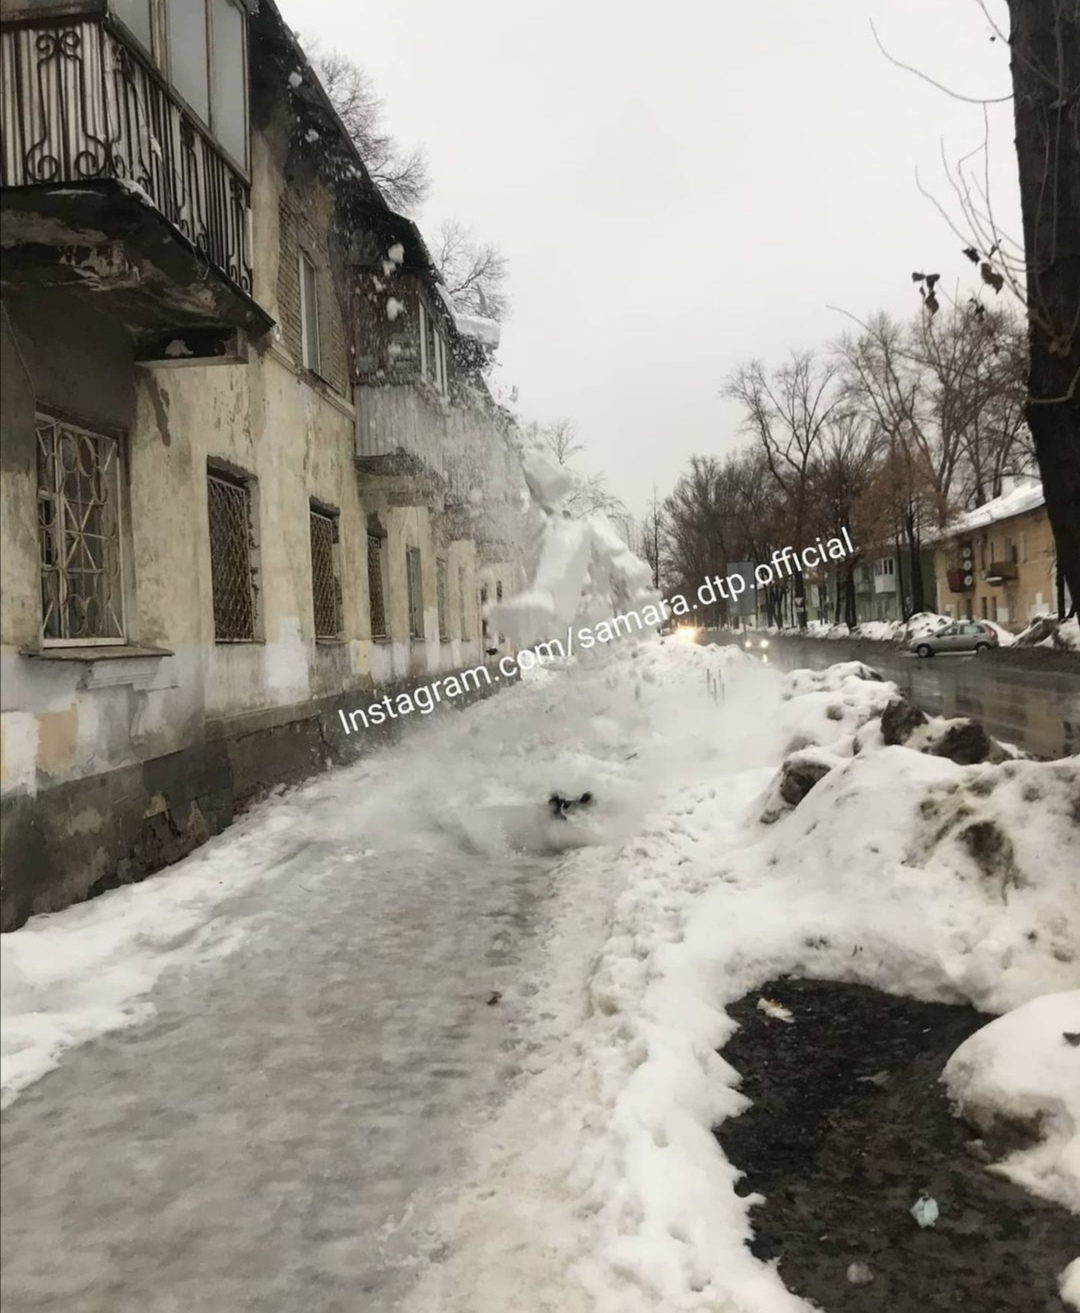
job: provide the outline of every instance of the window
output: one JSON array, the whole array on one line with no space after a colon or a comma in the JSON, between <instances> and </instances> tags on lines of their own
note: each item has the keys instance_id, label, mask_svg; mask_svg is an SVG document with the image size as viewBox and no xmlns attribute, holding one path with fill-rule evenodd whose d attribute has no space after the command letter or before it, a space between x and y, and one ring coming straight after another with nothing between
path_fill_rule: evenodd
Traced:
<instances>
[{"instance_id":1,"label":"window","mask_svg":"<svg viewBox=\"0 0 1080 1313\"><path fill-rule=\"evenodd\" d=\"M138 41L150 52L152 45L151 0L112 0L112 9L116 15Z\"/></svg>"},{"instance_id":2,"label":"window","mask_svg":"<svg viewBox=\"0 0 1080 1313\"><path fill-rule=\"evenodd\" d=\"M41 414L36 417L38 480L38 507L42 610L41 638L46 644L71 645L123 643L124 629L121 516L120 444L118 438L97 433L59 418Z\"/></svg>"},{"instance_id":3,"label":"window","mask_svg":"<svg viewBox=\"0 0 1080 1313\"><path fill-rule=\"evenodd\" d=\"M166 6L167 20L167 32L170 78L177 91L198 115L206 122L210 121L209 62L209 30L207 9L204 0L169 0Z\"/></svg>"},{"instance_id":4,"label":"window","mask_svg":"<svg viewBox=\"0 0 1080 1313\"><path fill-rule=\"evenodd\" d=\"M488 584L482 584L480 591L480 612L482 620L481 628L483 637L486 641L490 632L490 627L488 618L485 612L489 595Z\"/></svg>"},{"instance_id":5,"label":"window","mask_svg":"<svg viewBox=\"0 0 1080 1313\"><path fill-rule=\"evenodd\" d=\"M256 604L255 559L256 545L252 528L251 485L246 481L212 469L208 474L208 506L215 641L221 643L255 641Z\"/></svg>"},{"instance_id":6,"label":"window","mask_svg":"<svg viewBox=\"0 0 1080 1313\"><path fill-rule=\"evenodd\" d=\"M234 0L210 0L209 9L211 21L211 125L218 142L243 166L247 165L247 99L245 73L246 38L244 13Z\"/></svg>"},{"instance_id":7,"label":"window","mask_svg":"<svg viewBox=\"0 0 1080 1313\"><path fill-rule=\"evenodd\" d=\"M342 599L339 560L339 518L338 513L313 507L310 511L311 558L314 628L316 640L341 638L343 630Z\"/></svg>"},{"instance_id":8,"label":"window","mask_svg":"<svg viewBox=\"0 0 1080 1313\"><path fill-rule=\"evenodd\" d=\"M385 600L386 592L385 584L386 556L385 548L386 534L376 516L369 516L367 540L370 626L372 638L387 638L387 630Z\"/></svg>"},{"instance_id":9,"label":"window","mask_svg":"<svg viewBox=\"0 0 1080 1313\"><path fill-rule=\"evenodd\" d=\"M436 561L437 602L438 615L439 635L442 641L449 641L451 636L449 630L448 568L446 560L441 558Z\"/></svg>"},{"instance_id":10,"label":"window","mask_svg":"<svg viewBox=\"0 0 1080 1313\"><path fill-rule=\"evenodd\" d=\"M994 622L997 622L998 618L998 600L995 594L990 600L990 612L989 619Z\"/></svg>"},{"instance_id":11,"label":"window","mask_svg":"<svg viewBox=\"0 0 1080 1313\"><path fill-rule=\"evenodd\" d=\"M319 374L321 364L320 353L317 270L310 258L303 252L299 256L300 272L301 332L302 338L302 364L314 372Z\"/></svg>"},{"instance_id":12,"label":"window","mask_svg":"<svg viewBox=\"0 0 1080 1313\"><path fill-rule=\"evenodd\" d=\"M424 633L421 564L421 554L419 548L409 547L406 553L406 565L410 638L423 639Z\"/></svg>"},{"instance_id":13,"label":"window","mask_svg":"<svg viewBox=\"0 0 1080 1313\"><path fill-rule=\"evenodd\" d=\"M242 0L110 0L112 11L170 81L180 97L205 124L224 150L244 169L247 165L247 66L246 19Z\"/></svg>"},{"instance_id":14,"label":"window","mask_svg":"<svg viewBox=\"0 0 1080 1313\"><path fill-rule=\"evenodd\" d=\"M445 342L438 328L434 318L421 302L420 307L421 375L442 395L447 394L447 374Z\"/></svg>"}]
</instances>

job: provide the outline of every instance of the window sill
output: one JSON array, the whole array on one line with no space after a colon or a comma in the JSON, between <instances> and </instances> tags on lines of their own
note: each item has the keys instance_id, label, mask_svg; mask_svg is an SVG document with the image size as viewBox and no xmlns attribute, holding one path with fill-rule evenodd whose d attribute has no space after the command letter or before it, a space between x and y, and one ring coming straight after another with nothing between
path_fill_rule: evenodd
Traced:
<instances>
[{"instance_id":1,"label":"window sill","mask_svg":"<svg viewBox=\"0 0 1080 1313\"><path fill-rule=\"evenodd\" d=\"M45 646L22 648L20 654L32 659L83 662L89 662L160 658L174 655L173 651L169 649L131 644L66 646L60 647Z\"/></svg>"},{"instance_id":2,"label":"window sill","mask_svg":"<svg viewBox=\"0 0 1080 1313\"><path fill-rule=\"evenodd\" d=\"M339 647L347 644L348 639L343 636L328 637L316 636L315 641L317 647Z\"/></svg>"},{"instance_id":3,"label":"window sill","mask_svg":"<svg viewBox=\"0 0 1080 1313\"><path fill-rule=\"evenodd\" d=\"M175 673L171 682L165 674L165 683L160 682L164 668L161 664L163 659L175 655L170 649L128 644L117 644L108 646L60 647L46 647L22 650L22 655L36 660L55 661L85 666L86 670L79 673L78 688L88 690L130 686L142 692L154 686L160 689L175 687Z\"/></svg>"},{"instance_id":4,"label":"window sill","mask_svg":"<svg viewBox=\"0 0 1080 1313\"><path fill-rule=\"evenodd\" d=\"M393 640L389 635L372 635L370 641L379 645L390 646Z\"/></svg>"}]
</instances>

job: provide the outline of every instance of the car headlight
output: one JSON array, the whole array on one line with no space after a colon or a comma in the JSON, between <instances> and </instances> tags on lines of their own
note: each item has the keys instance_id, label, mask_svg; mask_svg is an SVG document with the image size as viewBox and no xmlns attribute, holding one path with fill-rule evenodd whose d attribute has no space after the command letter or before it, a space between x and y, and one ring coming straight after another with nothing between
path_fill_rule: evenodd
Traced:
<instances>
[{"instance_id":1,"label":"car headlight","mask_svg":"<svg viewBox=\"0 0 1080 1313\"><path fill-rule=\"evenodd\" d=\"M762 639L759 644L760 648L764 649L768 648L770 642L766 639Z\"/></svg>"}]
</instances>

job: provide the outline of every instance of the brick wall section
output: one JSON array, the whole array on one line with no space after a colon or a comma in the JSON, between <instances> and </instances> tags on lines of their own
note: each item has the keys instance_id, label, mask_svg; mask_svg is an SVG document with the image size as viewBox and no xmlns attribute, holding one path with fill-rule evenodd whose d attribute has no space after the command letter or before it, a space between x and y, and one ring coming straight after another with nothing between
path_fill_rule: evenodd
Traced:
<instances>
[{"instance_id":1,"label":"brick wall section","mask_svg":"<svg viewBox=\"0 0 1080 1313\"><path fill-rule=\"evenodd\" d=\"M349 389L349 346L346 322L348 300L336 255L328 235L334 225L334 206L329 192L316 178L296 173L282 191L279 203L280 253L278 288L279 322L285 346L299 364L302 359L302 334L299 259L302 250L317 268L318 288L321 376L339 394L347 396Z\"/></svg>"}]
</instances>

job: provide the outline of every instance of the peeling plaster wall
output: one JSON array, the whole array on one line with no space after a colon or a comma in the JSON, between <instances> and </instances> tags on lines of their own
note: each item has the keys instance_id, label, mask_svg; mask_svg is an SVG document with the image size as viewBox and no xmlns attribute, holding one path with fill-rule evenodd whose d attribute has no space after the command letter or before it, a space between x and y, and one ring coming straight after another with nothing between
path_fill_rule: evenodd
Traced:
<instances>
[{"instance_id":1,"label":"peeling plaster wall","mask_svg":"<svg viewBox=\"0 0 1080 1313\"><path fill-rule=\"evenodd\" d=\"M238 363L137 366L126 330L98 310L90 291L4 295L0 408L0 565L4 603L0 623L0 796L5 813L1 928L159 869L225 826L247 798L282 780L302 778L358 749L341 741L335 714L375 684L403 688L482 659L479 612L481 495L457 500L468 512L446 512L442 496L404 480L370 480L356 472L357 426L338 344L331 353L333 380L321 379L300 365L293 331L271 333ZM37 644L41 617L34 412L42 404L123 434L127 568L126 626L128 643L169 653L90 662L26 655ZM207 460L241 471L253 481L261 642L215 643L207 500ZM256 131L252 141L255 296L277 318L282 294L291 296L295 243L288 216L328 214L328 199L311 176L288 179L280 143ZM312 609L309 514L311 499L338 512L344 641L316 642ZM455 455L503 439L426 397L406 401L403 391L389 417L440 457L449 443ZM389 638L370 640L366 517L374 510L387 529ZM421 549L425 638L409 637L405 553L411 545ZM449 641L440 639L436 576L436 558L448 561ZM345 342L343 326L326 320L332 342Z\"/></svg>"}]
</instances>

